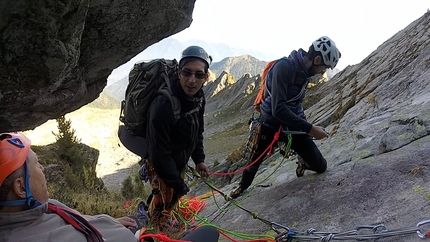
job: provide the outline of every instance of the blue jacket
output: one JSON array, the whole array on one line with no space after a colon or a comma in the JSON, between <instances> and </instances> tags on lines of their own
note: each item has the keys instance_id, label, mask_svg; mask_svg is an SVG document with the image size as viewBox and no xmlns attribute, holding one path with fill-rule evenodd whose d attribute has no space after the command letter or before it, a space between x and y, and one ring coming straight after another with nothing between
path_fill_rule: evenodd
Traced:
<instances>
[{"instance_id":1,"label":"blue jacket","mask_svg":"<svg viewBox=\"0 0 430 242\"><path fill-rule=\"evenodd\" d=\"M264 99L260 106L263 121L266 126L277 128L281 125L290 130L303 131L307 133L311 130L312 125L305 120L304 110L302 104L306 92L306 88L310 78L308 71L303 62L303 58L306 53L304 50L300 49L297 51L292 51L288 58L284 57L276 61L267 74L265 88ZM295 76L294 83L291 82L295 71Z\"/></svg>"}]
</instances>

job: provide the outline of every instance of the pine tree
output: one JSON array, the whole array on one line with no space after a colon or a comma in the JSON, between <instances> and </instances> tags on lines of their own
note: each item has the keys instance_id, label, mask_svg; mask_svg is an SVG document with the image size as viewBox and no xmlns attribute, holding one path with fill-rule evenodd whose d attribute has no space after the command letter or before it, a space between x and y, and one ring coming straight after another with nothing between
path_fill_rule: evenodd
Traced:
<instances>
[{"instance_id":1,"label":"pine tree","mask_svg":"<svg viewBox=\"0 0 430 242\"><path fill-rule=\"evenodd\" d=\"M77 138L75 134L75 129L72 129L71 124L71 120L66 120L64 115L56 119L57 122L58 134L52 132L56 138L57 143L61 149L68 149L80 143L80 139Z\"/></svg>"},{"instance_id":2,"label":"pine tree","mask_svg":"<svg viewBox=\"0 0 430 242\"><path fill-rule=\"evenodd\" d=\"M123 180L121 189L121 193L123 197L129 200L134 199L135 193L133 183L131 176L128 176L127 178Z\"/></svg>"}]
</instances>

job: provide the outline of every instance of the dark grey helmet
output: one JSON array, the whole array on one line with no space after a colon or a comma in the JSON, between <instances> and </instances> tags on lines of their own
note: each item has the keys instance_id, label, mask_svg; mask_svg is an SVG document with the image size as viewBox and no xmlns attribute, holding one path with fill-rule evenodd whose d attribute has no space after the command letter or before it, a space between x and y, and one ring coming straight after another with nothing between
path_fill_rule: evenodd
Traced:
<instances>
[{"instance_id":1,"label":"dark grey helmet","mask_svg":"<svg viewBox=\"0 0 430 242\"><path fill-rule=\"evenodd\" d=\"M201 47L197 46L190 46L183 50L182 52L180 62L181 63L184 58L193 57L195 57L203 60L207 65L208 68L212 61L212 57Z\"/></svg>"}]
</instances>

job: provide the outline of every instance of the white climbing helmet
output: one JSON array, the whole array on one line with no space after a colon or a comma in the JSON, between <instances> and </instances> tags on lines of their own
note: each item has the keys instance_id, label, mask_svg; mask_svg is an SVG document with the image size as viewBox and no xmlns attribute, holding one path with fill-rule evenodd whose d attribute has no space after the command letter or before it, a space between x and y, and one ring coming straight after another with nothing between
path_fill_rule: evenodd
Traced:
<instances>
[{"instance_id":1,"label":"white climbing helmet","mask_svg":"<svg viewBox=\"0 0 430 242\"><path fill-rule=\"evenodd\" d=\"M341 55L335 44L335 42L328 37L327 36L323 36L312 43L315 51L317 51L321 53L324 63L325 64L329 66L333 69L337 64Z\"/></svg>"}]
</instances>

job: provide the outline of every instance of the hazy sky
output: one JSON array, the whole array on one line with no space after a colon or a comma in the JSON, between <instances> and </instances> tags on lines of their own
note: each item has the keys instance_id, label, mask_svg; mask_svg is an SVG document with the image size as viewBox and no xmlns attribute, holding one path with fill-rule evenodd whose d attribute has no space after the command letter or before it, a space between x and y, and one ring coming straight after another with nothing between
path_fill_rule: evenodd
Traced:
<instances>
[{"instance_id":1,"label":"hazy sky","mask_svg":"<svg viewBox=\"0 0 430 242\"><path fill-rule=\"evenodd\" d=\"M267 53L271 53L280 57L287 55L294 49L302 48L306 50L314 40L324 35L334 40L342 54L338 67L342 69L348 65L356 64L366 57L381 44L388 39L424 14L430 6L430 0L394 0L390 1L380 0L363 0L357 1L335 0L235 0L196 0L193 16L193 21L190 27L173 36L177 40L202 39L209 43L225 43L234 47L241 47L245 49L254 49Z\"/></svg>"},{"instance_id":2,"label":"hazy sky","mask_svg":"<svg viewBox=\"0 0 430 242\"><path fill-rule=\"evenodd\" d=\"M196 0L193 15L193 21L189 27L172 37L180 41L196 39L203 40L208 43L224 43L230 46L245 49L252 49L277 58L288 55L291 51L301 48L307 50L314 40L325 35L332 39L343 55L336 68L342 69L349 65L355 65L365 58L381 44L424 14L430 7L430 0L362 0L358 1L338 0L210 0ZM109 79L117 79L126 76L132 65L136 60L132 59L129 63L122 66L113 71Z\"/></svg>"}]
</instances>

